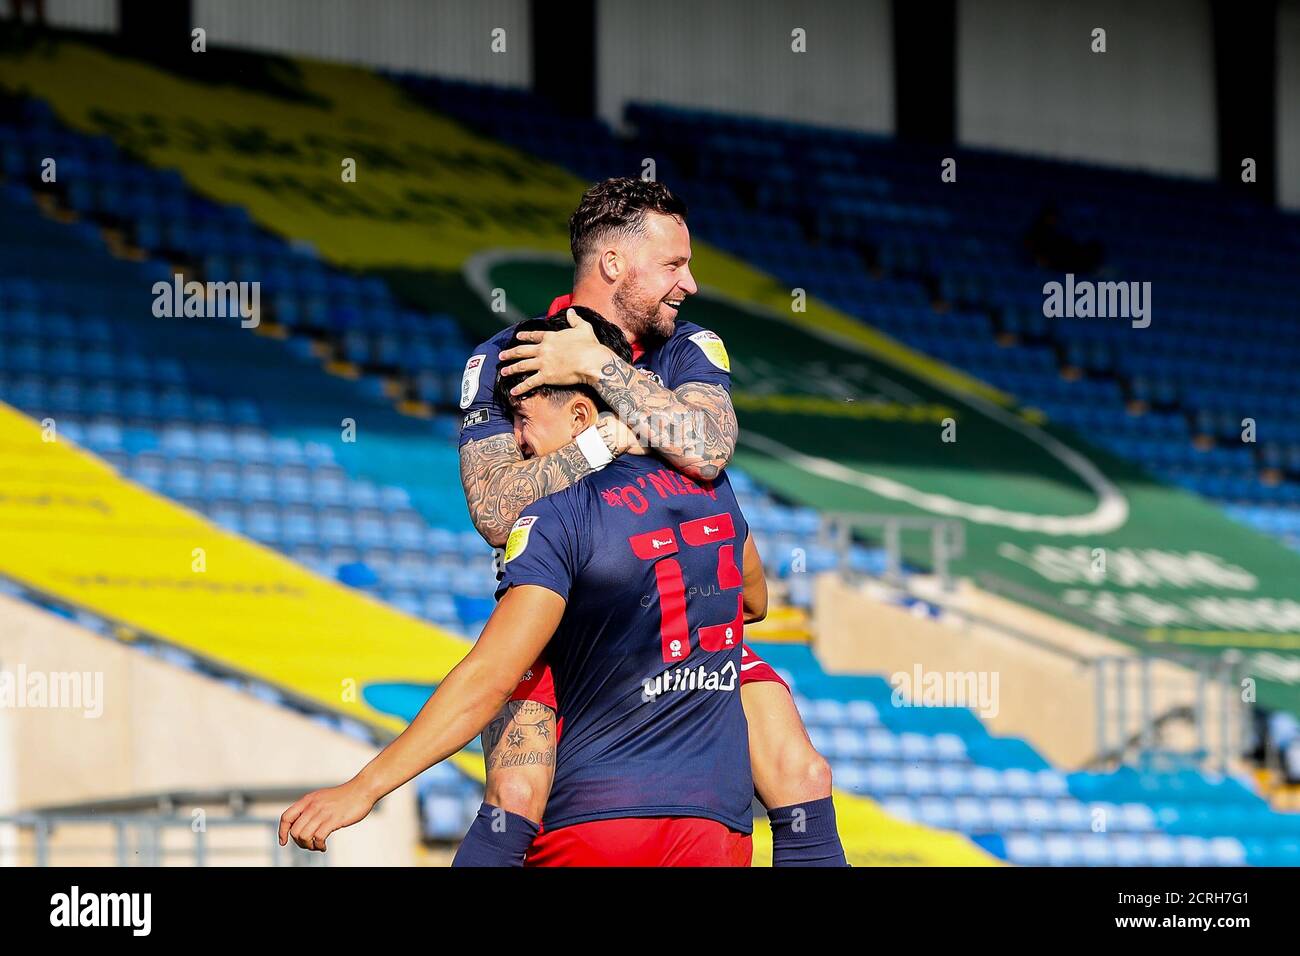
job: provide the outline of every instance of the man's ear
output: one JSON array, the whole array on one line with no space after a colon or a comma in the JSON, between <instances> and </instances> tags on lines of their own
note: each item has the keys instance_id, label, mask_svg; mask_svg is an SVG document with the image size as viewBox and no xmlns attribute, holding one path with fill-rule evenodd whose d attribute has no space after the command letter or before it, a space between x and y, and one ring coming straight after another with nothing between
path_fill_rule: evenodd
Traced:
<instances>
[{"instance_id":1,"label":"man's ear","mask_svg":"<svg viewBox=\"0 0 1300 956\"><path fill-rule=\"evenodd\" d=\"M616 282L623 274L627 266L622 255L615 249L606 249L600 254L599 265L603 275L609 282Z\"/></svg>"},{"instance_id":2,"label":"man's ear","mask_svg":"<svg viewBox=\"0 0 1300 956\"><path fill-rule=\"evenodd\" d=\"M589 427L596 424L598 420L598 412L591 399L580 394L573 402L570 413L573 417L573 433L575 437Z\"/></svg>"}]
</instances>

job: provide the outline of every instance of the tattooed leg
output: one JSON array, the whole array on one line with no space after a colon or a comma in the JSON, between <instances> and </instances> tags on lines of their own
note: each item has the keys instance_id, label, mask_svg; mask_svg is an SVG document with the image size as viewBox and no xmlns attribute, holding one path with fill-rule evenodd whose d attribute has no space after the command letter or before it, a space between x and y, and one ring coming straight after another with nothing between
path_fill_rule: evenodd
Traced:
<instances>
[{"instance_id":1,"label":"tattooed leg","mask_svg":"<svg viewBox=\"0 0 1300 956\"><path fill-rule=\"evenodd\" d=\"M483 731L482 738L487 774L484 799L451 864L457 867L523 867L528 852L539 831L539 825L551 787L554 760L555 716L550 708L532 701L508 702Z\"/></svg>"}]
</instances>

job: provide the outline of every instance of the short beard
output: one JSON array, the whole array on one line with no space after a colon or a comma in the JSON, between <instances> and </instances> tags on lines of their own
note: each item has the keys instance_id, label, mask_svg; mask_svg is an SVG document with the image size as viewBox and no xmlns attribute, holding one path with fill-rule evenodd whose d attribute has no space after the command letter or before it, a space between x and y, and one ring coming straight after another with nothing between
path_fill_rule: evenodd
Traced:
<instances>
[{"instance_id":1,"label":"short beard","mask_svg":"<svg viewBox=\"0 0 1300 956\"><path fill-rule=\"evenodd\" d=\"M630 278L615 290L612 301L624 326L644 348L649 343L665 340L671 337L675 329L675 320L663 318L660 313L660 299L647 303L637 300L634 295L641 290L633 284Z\"/></svg>"}]
</instances>

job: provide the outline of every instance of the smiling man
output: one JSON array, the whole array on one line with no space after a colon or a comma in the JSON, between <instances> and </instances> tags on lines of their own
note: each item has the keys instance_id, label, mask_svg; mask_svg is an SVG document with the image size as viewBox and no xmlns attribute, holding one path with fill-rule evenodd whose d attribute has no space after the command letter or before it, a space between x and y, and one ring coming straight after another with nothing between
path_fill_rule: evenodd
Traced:
<instances>
[{"instance_id":1,"label":"smiling man","mask_svg":"<svg viewBox=\"0 0 1300 956\"><path fill-rule=\"evenodd\" d=\"M746 581L743 550L749 532L726 476L698 483L652 456L628 454L583 482L532 503L510 530L496 608L470 653L447 675L407 729L346 784L309 794L284 811L280 826L281 845L291 838L303 848L324 850L330 834L363 818L383 796L461 748L511 694L525 666L546 648L554 671L561 720L546 731L555 742L554 789L546 806L545 831L504 824L527 838L530 862L540 865L748 866L751 856L753 782L740 680L745 605L756 600L753 574ZM602 402L585 386L542 386L522 397L506 399L514 408L513 434L520 448L541 457L570 442L595 422ZM621 331L592 314L590 328L613 354L631 357ZM564 323L559 317L534 323L553 328Z\"/></svg>"},{"instance_id":2,"label":"smiling man","mask_svg":"<svg viewBox=\"0 0 1300 956\"><path fill-rule=\"evenodd\" d=\"M570 242L575 267L573 293L553 301L548 315L574 304L589 307L622 329L632 348L632 362L610 359L583 322L564 332L530 333L516 348L501 352L515 331L509 327L475 349L467 364L461 390L461 408L466 411L460 439L462 478L472 521L488 542L498 548L524 507L537 498L569 486L640 442L692 478L712 479L725 467L736 445L737 424L729 393L730 369L724 345L714 333L676 317L683 302L699 290L690 269L691 248L685 205L661 183L620 177L596 184L585 193L570 222ZM586 384L614 411L588 432L547 455L525 459L513 439L508 411L494 400L493 387L500 365L511 364L510 374L526 373L518 393L539 385Z\"/></svg>"},{"instance_id":3,"label":"smiling man","mask_svg":"<svg viewBox=\"0 0 1300 956\"><path fill-rule=\"evenodd\" d=\"M574 271L573 294L554 300L549 314L566 311L568 328L517 331L513 325L473 350L462 385L461 477L472 520L489 544L501 548L518 517L530 504L592 476L641 446L691 480L719 478L734 451L738 428L730 396L730 367L724 344L715 334L677 316L681 307L698 289L690 268L691 252L686 206L661 183L623 177L597 183L585 193L569 224ZM772 820L775 865L843 865L844 857L836 834L829 765L813 748L786 684L747 646L740 674L756 789ZM547 802L554 749L556 690L551 668L540 658L482 735L488 774L484 805L456 860L462 865L520 864ZM609 409L583 431L544 452L522 448L513 429L514 399L539 386L587 388ZM605 346L570 306L588 307L609 320L624 336L631 356ZM516 819L507 837L494 824L503 811ZM508 395L495 389L499 374L517 377Z\"/></svg>"}]
</instances>

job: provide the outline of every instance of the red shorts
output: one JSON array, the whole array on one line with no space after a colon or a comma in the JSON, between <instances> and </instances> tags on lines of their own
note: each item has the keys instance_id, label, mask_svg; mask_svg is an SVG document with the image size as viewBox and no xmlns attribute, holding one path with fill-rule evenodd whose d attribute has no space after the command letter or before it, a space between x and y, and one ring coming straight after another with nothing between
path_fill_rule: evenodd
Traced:
<instances>
[{"instance_id":1,"label":"red shorts","mask_svg":"<svg viewBox=\"0 0 1300 956\"><path fill-rule=\"evenodd\" d=\"M533 842L525 861L526 866L553 867L566 866L685 867L749 867L752 859L752 838L715 821L701 818L676 817L672 818L619 818L581 823L540 833Z\"/></svg>"},{"instance_id":2,"label":"red shorts","mask_svg":"<svg viewBox=\"0 0 1300 956\"><path fill-rule=\"evenodd\" d=\"M514 701L528 700L544 704L554 710L558 710L552 672L544 658L540 657L524 675L510 699ZM788 686L772 667L747 645L742 645L742 656L740 682L742 687L747 683L768 681L777 683L789 690Z\"/></svg>"}]
</instances>

